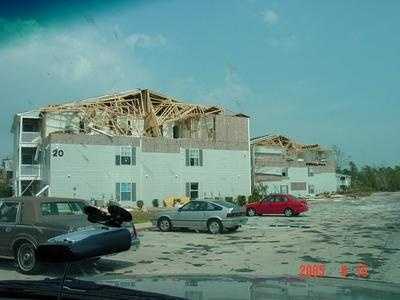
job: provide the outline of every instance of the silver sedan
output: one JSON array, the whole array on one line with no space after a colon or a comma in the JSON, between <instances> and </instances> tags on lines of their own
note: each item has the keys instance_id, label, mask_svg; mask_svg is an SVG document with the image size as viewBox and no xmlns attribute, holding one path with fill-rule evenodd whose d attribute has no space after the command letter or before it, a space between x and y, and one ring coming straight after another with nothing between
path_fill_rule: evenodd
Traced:
<instances>
[{"instance_id":1,"label":"silver sedan","mask_svg":"<svg viewBox=\"0 0 400 300\"><path fill-rule=\"evenodd\" d=\"M187 228L197 230L207 230L213 234L221 233L225 230L230 231L235 231L242 225L247 224L247 218L245 217L246 209L231 203L220 200L194 200L189 202L180 208L176 209L165 209L158 213L152 221L153 225L158 227L162 231L169 231L175 228Z\"/></svg>"}]
</instances>

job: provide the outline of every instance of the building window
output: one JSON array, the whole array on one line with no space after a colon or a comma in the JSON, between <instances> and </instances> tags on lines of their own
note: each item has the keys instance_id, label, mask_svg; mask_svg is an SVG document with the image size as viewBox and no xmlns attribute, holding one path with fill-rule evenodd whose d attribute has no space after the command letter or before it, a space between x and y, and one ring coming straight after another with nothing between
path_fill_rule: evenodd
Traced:
<instances>
[{"instance_id":1,"label":"building window","mask_svg":"<svg viewBox=\"0 0 400 300\"><path fill-rule=\"evenodd\" d=\"M116 155L115 160L116 165L136 165L136 147L125 146L121 146L120 149L119 153L120 154Z\"/></svg>"},{"instance_id":2,"label":"building window","mask_svg":"<svg viewBox=\"0 0 400 300\"><path fill-rule=\"evenodd\" d=\"M196 199L199 198L199 183L197 182L190 182L186 183L186 196L192 199Z\"/></svg>"},{"instance_id":3,"label":"building window","mask_svg":"<svg viewBox=\"0 0 400 300\"><path fill-rule=\"evenodd\" d=\"M288 177L288 168L284 168L282 171L282 176L284 177Z\"/></svg>"},{"instance_id":4,"label":"building window","mask_svg":"<svg viewBox=\"0 0 400 300\"><path fill-rule=\"evenodd\" d=\"M178 138L180 137L179 128L177 125L174 125L173 128L173 138Z\"/></svg>"},{"instance_id":5,"label":"building window","mask_svg":"<svg viewBox=\"0 0 400 300\"><path fill-rule=\"evenodd\" d=\"M186 149L186 166L203 166L203 150L201 149Z\"/></svg>"},{"instance_id":6,"label":"building window","mask_svg":"<svg viewBox=\"0 0 400 300\"><path fill-rule=\"evenodd\" d=\"M308 193L311 194L315 194L315 190L314 185L308 185Z\"/></svg>"},{"instance_id":7,"label":"building window","mask_svg":"<svg viewBox=\"0 0 400 300\"><path fill-rule=\"evenodd\" d=\"M116 183L116 197L117 201L136 201L136 183Z\"/></svg>"},{"instance_id":8,"label":"building window","mask_svg":"<svg viewBox=\"0 0 400 300\"><path fill-rule=\"evenodd\" d=\"M81 120L79 123L79 132L81 133L85 131L85 125L84 121Z\"/></svg>"},{"instance_id":9,"label":"building window","mask_svg":"<svg viewBox=\"0 0 400 300\"><path fill-rule=\"evenodd\" d=\"M314 170L312 168L308 167L308 176L310 177L314 176Z\"/></svg>"},{"instance_id":10,"label":"building window","mask_svg":"<svg viewBox=\"0 0 400 300\"><path fill-rule=\"evenodd\" d=\"M306 182L292 182L291 185L291 190L294 191L302 191L306 190Z\"/></svg>"}]
</instances>

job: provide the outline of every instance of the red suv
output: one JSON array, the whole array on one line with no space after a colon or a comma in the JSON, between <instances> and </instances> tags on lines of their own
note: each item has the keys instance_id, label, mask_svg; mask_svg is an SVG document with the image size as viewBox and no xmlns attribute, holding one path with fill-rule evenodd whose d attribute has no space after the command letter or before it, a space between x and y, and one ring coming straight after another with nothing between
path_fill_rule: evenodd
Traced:
<instances>
[{"instance_id":1,"label":"red suv","mask_svg":"<svg viewBox=\"0 0 400 300\"><path fill-rule=\"evenodd\" d=\"M247 204L247 215L250 216L268 214L283 214L288 217L297 215L303 212L308 211L308 205L306 201L295 197L291 195L283 194L272 194L257 202Z\"/></svg>"}]
</instances>

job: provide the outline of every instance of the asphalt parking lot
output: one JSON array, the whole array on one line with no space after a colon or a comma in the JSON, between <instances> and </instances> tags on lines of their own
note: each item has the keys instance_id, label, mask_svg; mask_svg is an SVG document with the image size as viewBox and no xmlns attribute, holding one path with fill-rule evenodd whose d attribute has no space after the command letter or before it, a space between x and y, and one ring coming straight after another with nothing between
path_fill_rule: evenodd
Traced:
<instances>
[{"instance_id":1,"label":"asphalt parking lot","mask_svg":"<svg viewBox=\"0 0 400 300\"><path fill-rule=\"evenodd\" d=\"M129 251L110 257L104 258L94 266L78 265L73 268L71 275L79 276L128 275L215 274L250 274L255 276L286 275L298 275L301 264L325 264L326 276L341 277L340 266L347 265L349 278L357 278L356 266L361 262L368 266L368 279L400 283L400 193L385 194L381 193L367 198L355 199L315 200L310 202L311 210L304 215L290 218L275 216L252 217L247 224L236 232L213 235L207 233L188 231L161 232L156 229L141 230L141 247L136 251ZM33 278L15 272L11 262L0 262L0 279ZM56 267L46 272L45 276L57 276L61 272Z\"/></svg>"}]
</instances>

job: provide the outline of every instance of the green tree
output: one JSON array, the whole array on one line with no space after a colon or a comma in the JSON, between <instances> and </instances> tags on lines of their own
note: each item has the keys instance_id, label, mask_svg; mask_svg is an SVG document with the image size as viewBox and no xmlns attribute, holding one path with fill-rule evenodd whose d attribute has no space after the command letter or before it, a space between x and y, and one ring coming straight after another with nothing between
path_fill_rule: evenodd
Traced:
<instances>
[{"instance_id":1,"label":"green tree","mask_svg":"<svg viewBox=\"0 0 400 300\"><path fill-rule=\"evenodd\" d=\"M11 197L12 195L12 188L10 186L3 182L0 182L0 197Z\"/></svg>"}]
</instances>

